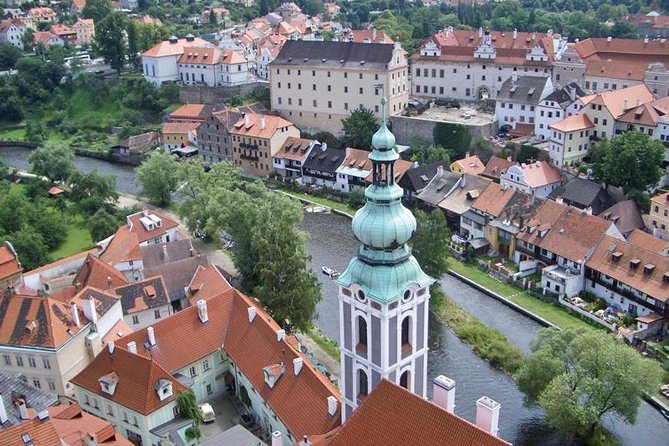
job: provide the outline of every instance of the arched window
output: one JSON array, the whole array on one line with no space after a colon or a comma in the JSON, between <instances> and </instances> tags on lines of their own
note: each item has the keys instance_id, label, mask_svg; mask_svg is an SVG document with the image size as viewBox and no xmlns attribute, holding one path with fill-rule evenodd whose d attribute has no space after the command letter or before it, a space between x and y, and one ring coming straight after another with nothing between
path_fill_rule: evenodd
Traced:
<instances>
[{"instance_id":1,"label":"arched window","mask_svg":"<svg viewBox=\"0 0 669 446\"><path fill-rule=\"evenodd\" d=\"M367 323L363 316L357 316L357 341L356 349L360 352L364 352L366 355L367 349Z\"/></svg>"},{"instance_id":2,"label":"arched window","mask_svg":"<svg viewBox=\"0 0 669 446\"><path fill-rule=\"evenodd\" d=\"M368 379L367 375L364 370L360 369L358 371L358 397L363 397L368 395Z\"/></svg>"},{"instance_id":3,"label":"arched window","mask_svg":"<svg viewBox=\"0 0 669 446\"><path fill-rule=\"evenodd\" d=\"M409 386L410 372L409 370L406 370L400 377L399 385L404 388L408 390L409 390Z\"/></svg>"},{"instance_id":4,"label":"arched window","mask_svg":"<svg viewBox=\"0 0 669 446\"><path fill-rule=\"evenodd\" d=\"M404 318L401 325L401 349L403 357L411 353L412 349L411 342L411 317L407 316L409 317Z\"/></svg>"}]
</instances>

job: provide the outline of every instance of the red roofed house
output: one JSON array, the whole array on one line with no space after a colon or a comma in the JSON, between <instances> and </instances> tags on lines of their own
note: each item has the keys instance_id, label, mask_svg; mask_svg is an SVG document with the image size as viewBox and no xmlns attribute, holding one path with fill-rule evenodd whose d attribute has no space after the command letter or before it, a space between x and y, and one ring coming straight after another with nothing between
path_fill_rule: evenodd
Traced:
<instances>
[{"instance_id":1,"label":"red roofed house","mask_svg":"<svg viewBox=\"0 0 669 446\"><path fill-rule=\"evenodd\" d=\"M394 44L394 40L388 36L385 32L375 29L369 30L349 30L347 33L345 30L342 40L357 43L371 43Z\"/></svg>"},{"instance_id":2,"label":"red roofed house","mask_svg":"<svg viewBox=\"0 0 669 446\"><path fill-rule=\"evenodd\" d=\"M70 7L70 10L72 14L79 15L81 14L86 4L86 0L72 0L72 3Z\"/></svg>"},{"instance_id":3,"label":"red roofed house","mask_svg":"<svg viewBox=\"0 0 669 446\"><path fill-rule=\"evenodd\" d=\"M479 175L483 173L485 169L485 165L482 162L477 155L470 155L467 151L465 158L451 162L450 169L452 172L464 174L465 173L472 175Z\"/></svg>"},{"instance_id":4,"label":"red roofed house","mask_svg":"<svg viewBox=\"0 0 669 446\"><path fill-rule=\"evenodd\" d=\"M231 86L249 82L248 67L248 62L245 57L232 50L222 50L216 47L206 47L186 46L177 61L179 75L178 80L186 85Z\"/></svg>"},{"instance_id":5,"label":"red roofed house","mask_svg":"<svg viewBox=\"0 0 669 446\"><path fill-rule=\"evenodd\" d=\"M197 131L201 123L197 122L168 122L163 125L161 133L161 140L166 151L170 151L181 148L185 148L189 146L197 147Z\"/></svg>"},{"instance_id":6,"label":"red roofed house","mask_svg":"<svg viewBox=\"0 0 669 446\"><path fill-rule=\"evenodd\" d=\"M22 276L22 268L18 258L18 256L10 242L6 241L0 248L0 290L5 290L9 288L16 288L22 285L23 281Z\"/></svg>"},{"instance_id":7,"label":"red roofed house","mask_svg":"<svg viewBox=\"0 0 669 446\"><path fill-rule=\"evenodd\" d=\"M42 46L43 48L47 48L54 45L59 46L64 46L65 42L58 36L54 34L49 31L37 31L33 33L34 42L36 46Z\"/></svg>"},{"instance_id":8,"label":"red roofed house","mask_svg":"<svg viewBox=\"0 0 669 446\"><path fill-rule=\"evenodd\" d=\"M594 126L586 114L570 116L549 126L550 132L549 158L552 165L558 167L573 165L579 163L586 156L591 145L590 136Z\"/></svg>"},{"instance_id":9,"label":"red roofed house","mask_svg":"<svg viewBox=\"0 0 669 446\"><path fill-rule=\"evenodd\" d=\"M280 175L289 178L302 178L302 166L312 150L320 150L322 145L319 141L299 138L295 137L288 137L279 151L272 155L273 166L273 170Z\"/></svg>"},{"instance_id":10,"label":"red roofed house","mask_svg":"<svg viewBox=\"0 0 669 446\"><path fill-rule=\"evenodd\" d=\"M130 232L137 235L140 246L156 243L164 243L177 240L179 238L176 230L178 225L177 222L165 216L152 211L145 210L125 217Z\"/></svg>"},{"instance_id":11,"label":"red roofed house","mask_svg":"<svg viewBox=\"0 0 669 446\"><path fill-rule=\"evenodd\" d=\"M212 45L206 41L188 34L184 39L179 39L174 36L165 41L159 43L142 54L143 77L148 81L158 85L164 82L179 80L178 60L184 52L184 47L212 47Z\"/></svg>"},{"instance_id":12,"label":"red roofed house","mask_svg":"<svg viewBox=\"0 0 669 446\"><path fill-rule=\"evenodd\" d=\"M82 410L79 404L75 403L68 406L64 404L48 408L48 415L50 419L48 423L52 424L58 436L63 442L69 446L87 446L92 445L115 446L134 446L131 442L119 434L111 424L93 415ZM36 445L43 445L39 441Z\"/></svg>"},{"instance_id":13,"label":"red roofed house","mask_svg":"<svg viewBox=\"0 0 669 446\"><path fill-rule=\"evenodd\" d=\"M162 405L155 397L155 380L147 380L148 370L135 378L142 384L133 384L132 393L128 393L128 378L135 366L128 359L140 358L147 363L143 368L157 371L190 384L198 403L214 400L226 394L233 395L240 399L248 411L256 416L264 432L281 432L282 444L288 446L296 443L306 435L323 435L338 427L341 421L341 401L338 390L311 363L302 353L291 345L285 333L254 300L231 288L207 300L199 300L197 304L117 341L115 353L102 352L92 365L74 379L79 401L98 402L99 416L142 436L143 444L155 444L159 439L151 431L156 432L159 425L173 421L175 417L168 400ZM99 381L112 370L120 377L115 392L105 394ZM113 404L113 416L106 413L107 403ZM143 401L147 397L152 401L150 405ZM123 422L124 415L130 422Z\"/></svg>"},{"instance_id":14,"label":"red roofed house","mask_svg":"<svg viewBox=\"0 0 669 446\"><path fill-rule=\"evenodd\" d=\"M508 167L506 171L500 175L500 184L504 187L509 187L529 193L537 197L542 198L546 197L555 189L560 186L561 180L560 172L545 161L535 161L530 163L525 163Z\"/></svg>"},{"instance_id":15,"label":"red roofed house","mask_svg":"<svg viewBox=\"0 0 669 446\"><path fill-rule=\"evenodd\" d=\"M37 26L39 22L55 22L57 18L57 14L53 9L46 7L37 7L29 9L26 17L23 19L27 26L33 30L37 30Z\"/></svg>"},{"instance_id":16,"label":"red roofed house","mask_svg":"<svg viewBox=\"0 0 669 446\"><path fill-rule=\"evenodd\" d=\"M50 32L54 35L60 38L66 44L71 46L76 44L77 36L77 32L72 28L66 25L60 24L53 24L50 28Z\"/></svg>"},{"instance_id":17,"label":"red roofed house","mask_svg":"<svg viewBox=\"0 0 669 446\"><path fill-rule=\"evenodd\" d=\"M549 77L551 73L551 66L555 57L566 43L559 35L512 31L456 30L449 27L428 39L412 56L412 95L430 98L452 99L469 101L479 99L496 98L502 84L514 74L522 73L523 76L534 76Z\"/></svg>"},{"instance_id":18,"label":"red roofed house","mask_svg":"<svg viewBox=\"0 0 669 446\"><path fill-rule=\"evenodd\" d=\"M22 37L27 28L24 22L19 19L8 19L0 21L0 41L8 42L19 49L23 49Z\"/></svg>"},{"instance_id":19,"label":"red roofed house","mask_svg":"<svg viewBox=\"0 0 669 446\"><path fill-rule=\"evenodd\" d=\"M94 23L93 19L86 19L78 18L72 28L76 33L76 45L89 45L94 41L95 37L95 30Z\"/></svg>"},{"instance_id":20,"label":"red roofed house","mask_svg":"<svg viewBox=\"0 0 669 446\"><path fill-rule=\"evenodd\" d=\"M243 169L245 173L260 177L267 177L273 170L273 157L281 148L289 137L299 138L300 132L294 124L278 116L247 113L229 130L232 137L233 163Z\"/></svg>"}]
</instances>

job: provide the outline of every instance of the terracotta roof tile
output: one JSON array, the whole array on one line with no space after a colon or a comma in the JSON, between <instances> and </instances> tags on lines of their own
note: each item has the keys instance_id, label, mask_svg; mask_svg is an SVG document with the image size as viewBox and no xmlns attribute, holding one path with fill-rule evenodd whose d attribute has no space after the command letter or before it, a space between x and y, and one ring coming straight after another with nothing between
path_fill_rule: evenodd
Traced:
<instances>
[{"instance_id":1,"label":"terracotta roof tile","mask_svg":"<svg viewBox=\"0 0 669 446\"><path fill-rule=\"evenodd\" d=\"M180 392L189 390L176 380L156 362L140 355L134 354L120 348L115 348L112 354L107 347L98 355L89 366L71 380L72 383L104 398L108 399L143 415L147 415L173 401ZM102 391L98 378L115 371L119 378L114 394L110 395ZM161 402L155 390L155 384L162 379L171 381L174 395Z\"/></svg>"},{"instance_id":2,"label":"terracotta roof tile","mask_svg":"<svg viewBox=\"0 0 669 446\"><path fill-rule=\"evenodd\" d=\"M133 446L131 442L116 432L109 422L83 411L77 402L68 406L64 405L55 406L48 409L50 420L59 437L69 446L87 446L86 437L90 434L96 438L98 444L121 446Z\"/></svg>"},{"instance_id":3,"label":"terracotta roof tile","mask_svg":"<svg viewBox=\"0 0 669 446\"><path fill-rule=\"evenodd\" d=\"M219 295L223 292L232 289L232 287L215 265L205 266L199 266L187 286L187 292L186 294L191 306L195 306L198 300L208 300Z\"/></svg>"},{"instance_id":4,"label":"terracotta roof tile","mask_svg":"<svg viewBox=\"0 0 669 446\"><path fill-rule=\"evenodd\" d=\"M200 47L211 47L212 45L208 42L202 39L196 37L191 40L183 39L179 39L173 43L168 40L159 43L142 54L143 57L160 57L181 55L184 51L184 47L191 47L195 46Z\"/></svg>"},{"instance_id":5,"label":"terracotta roof tile","mask_svg":"<svg viewBox=\"0 0 669 446\"><path fill-rule=\"evenodd\" d=\"M140 243L156 238L164 234L167 230L178 227L177 222L163 215L153 211L146 211L148 215L153 215L161 219L161 226L148 231L141 222L140 220L144 215L142 211L135 214L129 215L126 219L130 232L136 235Z\"/></svg>"},{"instance_id":6,"label":"terracotta roof tile","mask_svg":"<svg viewBox=\"0 0 669 446\"><path fill-rule=\"evenodd\" d=\"M163 126L161 133L164 134L186 134L193 131L197 131L201 123L197 122L165 122Z\"/></svg>"},{"instance_id":7,"label":"terracotta roof tile","mask_svg":"<svg viewBox=\"0 0 669 446\"><path fill-rule=\"evenodd\" d=\"M131 260L141 260L141 253L139 245L139 240L137 234L131 232L128 226L121 226L112 239L99 256L100 259L112 265Z\"/></svg>"},{"instance_id":8,"label":"terracotta roof tile","mask_svg":"<svg viewBox=\"0 0 669 446\"><path fill-rule=\"evenodd\" d=\"M349 39L355 43L378 43L393 44L394 40L391 38L384 32L380 30L351 30L347 37Z\"/></svg>"},{"instance_id":9,"label":"terracotta roof tile","mask_svg":"<svg viewBox=\"0 0 669 446\"><path fill-rule=\"evenodd\" d=\"M330 440L323 443L331 446L348 445L383 446L392 445L451 446L509 446L509 443L492 435L473 424L459 417L391 382L383 379L351 417Z\"/></svg>"},{"instance_id":10,"label":"terracotta roof tile","mask_svg":"<svg viewBox=\"0 0 669 446\"><path fill-rule=\"evenodd\" d=\"M595 127L586 114L579 115L573 115L566 118L553 124L548 127L562 132L570 132L592 128Z\"/></svg>"},{"instance_id":11,"label":"terracotta roof tile","mask_svg":"<svg viewBox=\"0 0 669 446\"><path fill-rule=\"evenodd\" d=\"M89 286L104 290L120 286L128 283L124 276L117 269L93 255L89 253L84 263L75 277L72 283L77 284L81 288Z\"/></svg>"},{"instance_id":12,"label":"terracotta roof tile","mask_svg":"<svg viewBox=\"0 0 669 446\"><path fill-rule=\"evenodd\" d=\"M184 104L169 114L170 120L181 120L188 119L196 121L200 121L204 119L203 113L207 107L205 104Z\"/></svg>"},{"instance_id":13,"label":"terracotta roof tile","mask_svg":"<svg viewBox=\"0 0 669 446\"><path fill-rule=\"evenodd\" d=\"M516 162L495 156L492 156L488 162L484 170L481 174L483 176L494 179L499 179L501 174L507 170L510 166L519 164Z\"/></svg>"},{"instance_id":14,"label":"terracotta roof tile","mask_svg":"<svg viewBox=\"0 0 669 446\"><path fill-rule=\"evenodd\" d=\"M600 105L605 106L614 118L617 119L624 114L625 111L642 104L653 101L654 98L652 93L644 83L634 86L618 90L613 90L581 98L581 101L585 104Z\"/></svg>"},{"instance_id":15,"label":"terracotta roof tile","mask_svg":"<svg viewBox=\"0 0 669 446\"><path fill-rule=\"evenodd\" d=\"M281 148L276 154L272 155L273 158L300 161L305 161L310 152L312 145L315 144L315 140L306 139L294 137L288 137Z\"/></svg>"},{"instance_id":16,"label":"terracotta roof tile","mask_svg":"<svg viewBox=\"0 0 669 446\"><path fill-rule=\"evenodd\" d=\"M471 207L473 209L494 217L498 217L513 196L516 191L512 188L503 188L497 183L490 183L481 193L477 199L473 203Z\"/></svg>"},{"instance_id":17,"label":"terracotta roof tile","mask_svg":"<svg viewBox=\"0 0 669 446\"><path fill-rule=\"evenodd\" d=\"M599 244L595 252L586 264L590 268L600 272L620 282L644 293L661 302L666 302L669 298L669 281L664 280L665 273L669 273L669 258L665 257L654 251L650 251L626 241L622 241L606 235ZM640 265L635 268L631 267L630 262L633 258L641 261ZM649 274L644 266L650 264L656 266ZM623 254L616 260L612 254L614 252Z\"/></svg>"},{"instance_id":18,"label":"terracotta roof tile","mask_svg":"<svg viewBox=\"0 0 669 446\"><path fill-rule=\"evenodd\" d=\"M551 184L560 182L561 179L559 170L552 166L546 161L537 161L532 163L524 164L520 166L516 166L512 169L518 169L522 174L525 180L530 187L535 188Z\"/></svg>"},{"instance_id":19,"label":"terracotta roof tile","mask_svg":"<svg viewBox=\"0 0 669 446\"><path fill-rule=\"evenodd\" d=\"M37 418L31 420L2 431L0 431L0 443L4 446L26 446L26 442L24 441L22 436L27 434L30 438L35 446L62 446L60 439L52 423L48 422L44 423Z\"/></svg>"},{"instance_id":20,"label":"terracotta roof tile","mask_svg":"<svg viewBox=\"0 0 669 446\"><path fill-rule=\"evenodd\" d=\"M472 175L478 175L484 172L485 167L477 155L472 155L456 161L452 163L457 165L461 168L463 173L466 173Z\"/></svg>"},{"instance_id":21,"label":"terracotta roof tile","mask_svg":"<svg viewBox=\"0 0 669 446\"><path fill-rule=\"evenodd\" d=\"M573 46L581 58L585 60L588 65L592 60L599 61L608 61L622 68L628 69L633 66L646 67L651 63L660 62L665 64L665 66L669 66L669 43L665 41L653 40L646 42L641 39L611 39L610 41L606 38L591 38L578 42Z\"/></svg>"},{"instance_id":22,"label":"terracotta roof tile","mask_svg":"<svg viewBox=\"0 0 669 446\"><path fill-rule=\"evenodd\" d=\"M18 258L15 254L7 245L0 246L0 280L7 278L22 271L22 269L19 263Z\"/></svg>"},{"instance_id":23,"label":"terracotta roof tile","mask_svg":"<svg viewBox=\"0 0 669 446\"><path fill-rule=\"evenodd\" d=\"M669 242L653 236L653 235L647 233L640 229L634 229L627 238L627 241L631 244L649 251L660 253L667 250L669 247Z\"/></svg>"},{"instance_id":24,"label":"terracotta roof tile","mask_svg":"<svg viewBox=\"0 0 669 446\"><path fill-rule=\"evenodd\" d=\"M253 113L248 113L235 124L229 133L236 135L268 139L272 137L277 130L293 126L292 123L280 117L271 115L265 115Z\"/></svg>"}]
</instances>

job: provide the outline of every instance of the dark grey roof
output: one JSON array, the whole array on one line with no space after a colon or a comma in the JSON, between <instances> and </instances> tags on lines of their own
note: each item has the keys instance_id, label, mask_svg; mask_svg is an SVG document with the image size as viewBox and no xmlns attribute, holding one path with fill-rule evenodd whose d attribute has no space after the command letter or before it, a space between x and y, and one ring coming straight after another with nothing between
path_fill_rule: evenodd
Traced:
<instances>
[{"instance_id":1,"label":"dark grey roof","mask_svg":"<svg viewBox=\"0 0 669 446\"><path fill-rule=\"evenodd\" d=\"M504 208L497 219L503 221L508 221L516 224L520 227L533 216L543 202L544 198L538 198L531 194L518 190L516 190L513 195Z\"/></svg>"},{"instance_id":2,"label":"dark grey roof","mask_svg":"<svg viewBox=\"0 0 669 446\"><path fill-rule=\"evenodd\" d=\"M327 147L326 150L312 150L303 165L303 169L308 170L312 170L331 173L334 174L344 161L346 154L345 148L335 148Z\"/></svg>"},{"instance_id":3,"label":"dark grey roof","mask_svg":"<svg viewBox=\"0 0 669 446\"><path fill-rule=\"evenodd\" d=\"M632 200L626 200L618 203L603 211L599 216L609 221L613 221L617 228L625 235L631 232L635 229L644 229L645 225L642 217L635 202Z\"/></svg>"},{"instance_id":4,"label":"dark grey roof","mask_svg":"<svg viewBox=\"0 0 669 446\"><path fill-rule=\"evenodd\" d=\"M126 315L146 309L154 308L169 304L170 302L167 291L160 276L156 276L116 288L115 292L121 299L123 314ZM148 287L152 287L155 292L154 296L147 295Z\"/></svg>"},{"instance_id":5,"label":"dark grey roof","mask_svg":"<svg viewBox=\"0 0 669 446\"><path fill-rule=\"evenodd\" d=\"M271 64L276 65L302 67L322 67L385 70L392 59L394 45L369 43L336 42L293 40L289 40L284 45L276 58Z\"/></svg>"},{"instance_id":6,"label":"dark grey roof","mask_svg":"<svg viewBox=\"0 0 669 446\"><path fill-rule=\"evenodd\" d=\"M544 98L543 100L556 102L560 104L567 104L572 102L571 98L569 94L569 89L572 88L575 90L575 98L577 99L585 95L585 93L579 86L576 82L572 82L564 86L563 88L556 90Z\"/></svg>"},{"instance_id":7,"label":"dark grey roof","mask_svg":"<svg viewBox=\"0 0 669 446\"><path fill-rule=\"evenodd\" d=\"M512 77L508 78L502 85L496 99L498 101L505 101L522 104L537 105L542 100L541 95L547 82L547 78L535 76L519 76L515 82Z\"/></svg>"},{"instance_id":8,"label":"dark grey roof","mask_svg":"<svg viewBox=\"0 0 669 446\"><path fill-rule=\"evenodd\" d=\"M143 268L147 269L156 266L194 256L196 253L193 247L190 239L185 239L159 244L151 244L140 247L143 264ZM151 275L145 276L150 277Z\"/></svg>"},{"instance_id":9,"label":"dark grey roof","mask_svg":"<svg viewBox=\"0 0 669 446\"><path fill-rule=\"evenodd\" d=\"M448 165L444 160L433 164L414 167L406 171L400 180L398 185L404 189L409 190L415 193L422 191L429 183L432 178L436 175L438 166L441 165L448 169Z\"/></svg>"},{"instance_id":10,"label":"dark grey roof","mask_svg":"<svg viewBox=\"0 0 669 446\"><path fill-rule=\"evenodd\" d=\"M192 424L193 420L189 418L181 417L177 417L150 430L151 433L161 438L170 440L176 446L183 446L185 445L178 431Z\"/></svg>"},{"instance_id":11,"label":"dark grey roof","mask_svg":"<svg viewBox=\"0 0 669 446\"><path fill-rule=\"evenodd\" d=\"M45 408L57 405L58 401L57 395L49 393L34 387L25 382L23 377L0 371L0 394L9 420L0 426L0 430L8 428L21 423L18 409L14 404L14 399L19 398L24 399L28 408Z\"/></svg>"},{"instance_id":12,"label":"dark grey roof","mask_svg":"<svg viewBox=\"0 0 669 446\"><path fill-rule=\"evenodd\" d=\"M580 209L591 207L593 215L597 215L614 203L614 201L608 192L602 187L600 183L577 177L565 185L557 188L550 193L549 198L555 200L561 196L565 204L571 205Z\"/></svg>"},{"instance_id":13,"label":"dark grey roof","mask_svg":"<svg viewBox=\"0 0 669 446\"><path fill-rule=\"evenodd\" d=\"M444 169L442 175L433 179L431 183L417 196L418 200L436 206L441 202L461 177L461 174L455 173Z\"/></svg>"},{"instance_id":14,"label":"dark grey roof","mask_svg":"<svg viewBox=\"0 0 669 446\"><path fill-rule=\"evenodd\" d=\"M160 264L143 270L146 277L158 276L162 276L170 299L173 303L185 297L185 289L192 279L198 266L208 267L208 261L206 257L199 255L177 260L172 262Z\"/></svg>"}]
</instances>

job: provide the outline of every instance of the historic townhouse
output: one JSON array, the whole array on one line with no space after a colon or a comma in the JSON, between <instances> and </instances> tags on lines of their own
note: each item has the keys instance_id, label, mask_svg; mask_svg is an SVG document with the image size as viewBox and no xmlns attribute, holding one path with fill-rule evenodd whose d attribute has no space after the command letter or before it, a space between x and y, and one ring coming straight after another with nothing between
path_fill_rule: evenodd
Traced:
<instances>
[{"instance_id":1,"label":"historic townhouse","mask_svg":"<svg viewBox=\"0 0 669 446\"><path fill-rule=\"evenodd\" d=\"M616 90L633 86L644 84L659 98L669 95L669 43L664 39L654 40L646 39L617 39L609 38L589 38L582 41L570 44L568 49L556 58L553 69L553 81L559 87L575 82L588 93L596 93L609 90Z\"/></svg>"},{"instance_id":2,"label":"historic townhouse","mask_svg":"<svg viewBox=\"0 0 669 446\"><path fill-rule=\"evenodd\" d=\"M602 239L592 257L587 261L586 290L593 292L596 296L606 300L609 305L616 305L624 311L641 317L637 320L648 325L669 316L666 303L669 296L669 259L657 252L646 249L630 242L607 236Z\"/></svg>"},{"instance_id":3,"label":"historic townhouse","mask_svg":"<svg viewBox=\"0 0 669 446\"><path fill-rule=\"evenodd\" d=\"M550 125L562 120L567 116L567 108L571 105L579 98L585 95L582 89L575 83L571 83L561 88L555 90L550 94L542 99L536 107L536 113L534 119L534 134L542 140L549 140L551 135Z\"/></svg>"},{"instance_id":4,"label":"historic townhouse","mask_svg":"<svg viewBox=\"0 0 669 446\"><path fill-rule=\"evenodd\" d=\"M554 91L549 77L526 76L518 76L514 73L511 77L505 80L498 91L495 108L495 112L500 128L505 127L511 132L519 135L528 136L534 133L536 110L541 101Z\"/></svg>"},{"instance_id":5,"label":"historic townhouse","mask_svg":"<svg viewBox=\"0 0 669 446\"><path fill-rule=\"evenodd\" d=\"M232 50L221 50L215 47L206 47L186 46L178 60L179 81L186 85L229 86L242 84L249 82L248 63L246 58Z\"/></svg>"},{"instance_id":6,"label":"historic townhouse","mask_svg":"<svg viewBox=\"0 0 669 446\"><path fill-rule=\"evenodd\" d=\"M24 22L19 19L8 19L0 22L0 41L8 42L19 49L23 50L23 45L22 38L27 28Z\"/></svg>"},{"instance_id":7,"label":"historic townhouse","mask_svg":"<svg viewBox=\"0 0 669 446\"><path fill-rule=\"evenodd\" d=\"M284 177L295 179L301 178L303 173L303 166L312 150L320 151L322 145L319 141L294 137L288 137L280 150L272 156L273 166L273 171Z\"/></svg>"},{"instance_id":8,"label":"historic townhouse","mask_svg":"<svg viewBox=\"0 0 669 446\"><path fill-rule=\"evenodd\" d=\"M22 273L22 268L16 252L10 242L6 241L0 248L0 289L5 290L18 288L23 284Z\"/></svg>"},{"instance_id":9,"label":"historic townhouse","mask_svg":"<svg viewBox=\"0 0 669 446\"><path fill-rule=\"evenodd\" d=\"M267 177L273 170L273 156L278 152L289 137L300 137L300 131L290 122L278 116L250 113L246 113L240 120L236 122L230 132L232 139L232 153L233 163L246 173L259 177Z\"/></svg>"},{"instance_id":10,"label":"historic townhouse","mask_svg":"<svg viewBox=\"0 0 669 446\"><path fill-rule=\"evenodd\" d=\"M549 137L549 156L551 164L559 168L565 166L571 166L580 163L587 154L591 144L591 133L595 127L586 114L568 116L557 123L549 125L550 136Z\"/></svg>"},{"instance_id":11,"label":"historic townhouse","mask_svg":"<svg viewBox=\"0 0 669 446\"><path fill-rule=\"evenodd\" d=\"M388 97L386 112L391 115L401 114L407 106L409 94L408 67L406 53L398 43L394 45L367 43L305 41L287 41L276 58L270 65L271 108L278 111L284 118L292 121L303 130L325 130L337 134L342 132L342 119L348 117L353 110L363 107L372 110L377 118L381 116L379 100L382 94Z\"/></svg>"},{"instance_id":12,"label":"historic townhouse","mask_svg":"<svg viewBox=\"0 0 669 446\"><path fill-rule=\"evenodd\" d=\"M655 234L663 239L669 239L669 193L664 193L651 198L651 203L649 215L650 215L650 228Z\"/></svg>"},{"instance_id":13,"label":"historic townhouse","mask_svg":"<svg viewBox=\"0 0 669 446\"><path fill-rule=\"evenodd\" d=\"M323 143L320 148L316 150L312 150L303 164L303 183L320 187L336 188L337 175L337 171L344 161L346 154L346 149L329 147Z\"/></svg>"},{"instance_id":14,"label":"historic townhouse","mask_svg":"<svg viewBox=\"0 0 669 446\"><path fill-rule=\"evenodd\" d=\"M653 139L662 141L666 146L669 142L669 131L667 131L667 124L669 117L669 96L667 96L635 107L627 111L620 117L616 121L616 133L628 131L639 131L648 135Z\"/></svg>"},{"instance_id":15,"label":"historic townhouse","mask_svg":"<svg viewBox=\"0 0 669 446\"><path fill-rule=\"evenodd\" d=\"M76 34L76 39L75 43L78 45L88 45L92 43L95 39L95 30L94 23L93 19L86 19L78 18L74 25L72 27Z\"/></svg>"},{"instance_id":16,"label":"historic townhouse","mask_svg":"<svg viewBox=\"0 0 669 446\"><path fill-rule=\"evenodd\" d=\"M558 53L564 50L566 43L559 35L538 33L489 31L475 31L455 30L451 26L439 32L425 42L412 56L412 95L429 98L471 101L496 98L504 82L513 75L524 76L551 77L551 64Z\"/></svg>"},{"instance_id":17,"label":"historic townhouse","mask_svg":"<svg viewBox=\"0 0 669 446\"><path fill-rule=\"evenodd\" d=\"M210 163L224 161L228 161L232 162L232 137L230 133L236 123L247 113L253 114L262 112L265 109L258 103L252 105L221 109L218 109L214 106L204 106L204 112L200 114L198 118L204 122L197 128L198 152L199 156L206 162Z\"/></svg>"},{"instance_id":18,"label":"historic townhouse","mask_svg":"<svg viewBox=\"0 0 669 446\"><path fill-rule=\"evenodd\" d=\"M184 52L185 47L190 47L209 48L213 46L210 43L204 40L188 34L183 40L173 36L166 41L160 42L142 54L143 75L146 80L157 85L170 81L179 81L179 72L178 61Z\"/></svg>"},{"instance_id":19,"label":"historic townhouse","mask_svg":"<svg viewBox=\"0 0 669 446\"><path fill-rule=\"evenodd\" d=\"M561 181L560 172L545 161L535 161L518 165L513 165L507 168L500 176L500 183L502 187L509 187L529 193L537 197L542 198L546 197L554 190L560 186Z\"/></svg>"}]
</instances>

